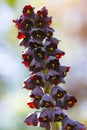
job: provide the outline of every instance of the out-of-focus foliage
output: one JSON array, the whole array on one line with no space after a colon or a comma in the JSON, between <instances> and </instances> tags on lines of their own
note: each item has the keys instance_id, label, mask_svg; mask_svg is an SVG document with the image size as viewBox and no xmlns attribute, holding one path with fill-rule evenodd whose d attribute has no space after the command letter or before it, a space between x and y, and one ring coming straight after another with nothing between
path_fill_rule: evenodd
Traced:
<instances>
[{"instance_id":1,"label":"out-of-focus foliage","mask_svg":"<svg viewBox=\"0 0 87 130\"><path fill-rule=\"evenodd\" d=\"M16 0L6 0L7 4L11 6L14 6L16 2Z\"/></svg>"},{"instance_id":2,"label":"out-of-focus foliage","mask_svg":"<svg viewBox=\"0 0 87 130\"><path fill-rule=\"evenodd\" d=\"M66 78L66 84L61 86L76 97L78 101L75 107L66 112L70 115L70 117L75 120L78 120L84 124L87 125L87 78L86 80L87 74L87 1L85 0L55 0L55 2L52 1L54 0L0 0L0 10L1 14L0 19L1 26L0 27L0 130L38 130L42 128L33 127L29 127L24 124L23 120L27 114L27 113L31 111L27 106L26 103L29 97L27 92L21 89L22 87L22 82L25 78L25 77L29 75L27 71L23 66L21 63L21 53L23 49L23 48L18 47L18 42L19 42L16 37L17 35L17 31L12 22L13 19L17 18L20 14L24 5L29 4L33 5L34 6L36 10L42 6L46 6L49 11L49 16L50 14L53 18L53 23L52 25L55 30L54 36L60 39L61 41L59 45L59 48L64 51L65 51L66 55L61 59L61 64L64 65L71 66L71 69Z\"/></svg>"}]
</instances>

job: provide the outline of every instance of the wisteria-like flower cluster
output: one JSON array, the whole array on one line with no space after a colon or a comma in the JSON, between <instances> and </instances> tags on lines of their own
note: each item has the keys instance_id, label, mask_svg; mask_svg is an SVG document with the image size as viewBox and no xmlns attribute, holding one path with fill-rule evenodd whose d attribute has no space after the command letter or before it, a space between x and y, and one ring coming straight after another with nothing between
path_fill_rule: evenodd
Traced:
<instances>
[{"instance_id":1,"label":"wisteria-like flower cluster","mask_svg":"<svg viewBox=\"0 0 87 130\"><path fill-rule=\"evenodd\" d=\"M85 126L78 122L79 121L74 121L69 118L63 111L68 109L74 106L74 105L77 101L75 97L72 95L68 93L64 89L59 86L60 83L65 83L64 77L66 76L68 71L69 71L70 67L64 66L61 65L59 60L65 53L59 49L58 48L59 40L53 36L54 30L54 29L50 27L53 18L48 16L48 10L44 7L43 7L36 12L35 12L33 7L31 5L27 5L23 8L22 15L18 18L20 19L13 20L14 23L18 30L18 33L17 38L22 40L19 44L20 46L24 46L24 50L22 53L22 62L27 69L28 67L28 69L31 74L29 73L29 77L24 80L23 88L24 88L31 92L29 101L27 103L28 107L34 109L38 109L42 110L38 112L37 111L28 115L24 121L27 125L31 126L31 125L35 126L39 126L46 129L47 130L51 130L51 124L53 123L57 125L58 122L61 122L62 126L62 130L85 130Z\"/></svg>"}]
</instances>

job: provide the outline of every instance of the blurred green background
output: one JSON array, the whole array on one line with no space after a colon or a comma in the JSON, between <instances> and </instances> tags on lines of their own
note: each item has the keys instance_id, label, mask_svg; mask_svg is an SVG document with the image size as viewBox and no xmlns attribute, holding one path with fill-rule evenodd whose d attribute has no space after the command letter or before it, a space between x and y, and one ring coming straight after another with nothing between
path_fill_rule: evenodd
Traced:
<instances>
[{"instance_id":1,"label":"blurred green background","mask_svg":"<svg viewBox=\"0 0 87 130\"><path fill-rule=\"evenodd\" d=\"M20 16L22 9L24 5L31 4L35 9L36 10L43 6L46 6L49 12L49 16L52 16L53 18L52 26L55 30L54 36L62 41L60 43L58 48L64 51L65 51L66 55L62 57L60 61L62 65L70 66L71 70L70 71L65 79L66 80L66 84L61 84L60 86L67 90L70 93L76 97L78 101L76 106L65 112L73 119L81 122L87 126L87 0L32 0L0 0L0 130L29 130L32 128L32 130L41 130L41 128L34 127L27 127L23 121L28 114L28 113L32 111L32 110L27 107L26 102L28 100L29 96L27 91L22 89L21 90L23 81L29 74L29 73L25 67L21 64L21 53L23 49L23 48L18 46L18 44L19 40L16 38L17 34L17 30L12 22L12 20L17 18Z\"/></svg>"}]
</instances>

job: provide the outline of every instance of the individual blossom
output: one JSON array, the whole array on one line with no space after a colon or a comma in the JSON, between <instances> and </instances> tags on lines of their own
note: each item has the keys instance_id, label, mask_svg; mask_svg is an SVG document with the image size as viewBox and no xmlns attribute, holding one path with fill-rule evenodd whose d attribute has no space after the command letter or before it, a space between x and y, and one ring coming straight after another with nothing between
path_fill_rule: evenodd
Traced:
<instances>
[{"instance_id":1,"label":"individual blossom","mask_svg":"<svg viewBox=\"0 0 87 130\"><path fill-rule=\"evenodd\" d=\"M29 70L33 72L34 73L40 72L44 69L44 65L38 62L34 59L33 59L29 67Z\"/></svg>"},{"instance_id":2,"label":"individual blossom","mask_svg":"<svg viewBox=\"0 0 87 130\"><path fill-rule=\"evenodd\" d=\"M34 24L32 20L25 18L20 22L19 28L20 30L26 32L26 31L30 31L34 26Z\"/></svg>"},{"instance_id":3,"label":"individual blossom","mask_svg":"<svg viewBox=\"0 0 87 130\"><path fill-rule=\"evenodd\" d=\"M59 59L60 58L65 55L65 52L60 50L60 49L57 48L54 53L53 56Z\"/></svg>"},{"instance_id":4,"label":"individual blossom","mask_svg":"<svg viewBox=\"0 0 87 130\"><path fill-rule=\"evenodd\" d=\"M24 84L25 88L30 89L34 90L33 89L37 86L39 86L43 87L44 85L44 80L43 82L44 78L44 77L42 73L40 72L38 72L32 75L28 78L24 80Z\"/></svg>"},{"instance_id":5,"label":"individual blossom","mask_svg":"<svg viewBox=\"0 0 87 130\"><path fill-rule=\"evenodd\" d=\"M62 88L57 85L56 85L54 86L53 86L51 90L51 94L54 100L56 100L56 101L62 98L66 93L66 91L62 89Z\"/></svg>"},{"instance_id":6,"label":"individual blossom","mask_svg":"<svg viewBox=\"0 0 87 130\"><path fill-rule=\"evenodd\" d=\"M46 75L46 80L49 81L53 86L53 84L56 85L60 83L64 83L66 82L62 79L64 78L61 78L59 72L53 70L49 70L47 74Z\"/></svg>"},{"instance_id":7,"label":"individual blossom","mask_svg":"<svg viewBox=\"0 0 87 130\"><path fill-rule=\"evenodd\" d=\"M18 39L22 39L19 41L19 46L24 46L25 48L29 47L29 46L28 42L30 38L30 34L29 31L25 32L20 30L19 29L18 36L17 35Z\"/></svg>"},{"instance_id":8,"label":"individual blossom","mask_svg":"<svg viewBox=\"0 0 87 130\"><path fill-rule=\"evenodd\" d=\"M77 101L75 97L70 94L66 93L68 94L65 94L62 100L64 108L67 109L73 107L74 105Z\"/></svg>"},{"instance_id":9,"label":"individual blossom","mask_svg":"<svg viewBox=\"0 0 87 130\"><path fill-rule=\"evenodd\" d=\"M70 69L70 67L64 66L60 66L59 72L62 78L64 78L67 74L67 73Z\"/></svg>"},{"instance_id":10,"label":"individual blossom","mask_svg":"<svg viewBox=\"0 0 87 130\"><path fill-rule=\"evenodd\" d=\"M31 36L37 40L41 41L45 38L46 34L45 36L45 30L41 28L37 27L39 28L33 28L31 31Z\"/></svg>"},{"instance_id":11,"label":"individual blossom","mask_svg":"<svg viewBox=\"0 0 87 130\"><path fill-rule=\"evenodd\" d=\"M60 63L59 65L59 60L56 58L52 56L49 56L46 62L46 66L48 69L52 69L56 71L59 71L59 67Z\"/></svg>"},{"instance_id":12,"label":"individual blossom","mask_svg":"<svg viewBox=\"0 0 87 130\"><path fill-rule=\"evenodd\" d=\"M43 7L37 11L37 17L41 19L42 19L46 18L48 14L48 9L47 11L46 7Z\"/></svg>"},{"instance_id":13,"label":"individual blossom","mask_svg":"<svg viewBox=\"0 0 87 130\"><path fill-rule=\"evenodd\" d=\"M51 23L51 18L53 17L47 17L43 19L39 18L41 17L36 16L35 21L36 28L37 27L44 28L48 27Z\"/></svg>"},{"instance_id":14,"label":"individual blossom","mask_svg":"<svg viewBox=\"0 0 87 130\"><path fill-rule=\"evenodd\" d=\"M50 108L51 106L51 109L54 105L54 102L50 94L44 94L41 101L40 105L43 109L43 107Z\"/></svg>"},{"instance_id":15,"label":"individual blossom","mask_svg":"<svg viewBox=\"0 0 87 130\"><path fill-rule=\"evenodd\" d=\"M39 122L51 122L52 120L52 113L50 109L43 109L40 114L39 118Z\"/></svg>"},{"instance_id":16,"label":"individual blossom","mask_svg":"<svg viewBox=\"0 0 87 130\"><path fill-rule=\"evenodd\" d=\"M29 46L33 51L35 48L42 47L43 47L43 44L39 41L35 39L31 38L33 39L30 39L28 42Z\"/></svg>"},{"instance_id":17,"label":"individual blossom","mask_svg":"<svg viewBox=\"0 0 87 130\"><path fill-rule=\"evenodd\" d=\"M75 130L75 122L72 120L67 116L65 116L62 121L62 129L65 130ZM79 129L78 128L78 130L79 130Z\"/></svg>"},{"instance_id":18,"label":"individual blossom","mask_svg":"<svg viewBox=\"0 0 87 130\"><path fill-rule=\"evenodd\" d=\"M24 15L22 15L19 17L20 18L12 21L15 23L15 27L19 30L20 28L20 24L23 19L24 19Z\"/></svg>"},{"instance_id":19,"label":"individual blossom","mask_svg":"<svg viewBox=\"0 0 87 130\"><path fill-rule=\"evenodd\" d=\"M28 48L26 48L22 53L22 62L26 67L30 67L29 66L33 58L32 53L32 51Z\"/></svg>"},{"instance_id":20,"label":"individual blossom","mask_svg":"<svg viewBox=\"0 0 87 130\"><path fill-rule=\"evenodd\" d=\"M75 126L74 130L86 130L86 127L84 125L77 121L75 121Z\"/></svg>"},{"instance_id":21,"label":"individual blossom","mask_svg":"<svg viewBox=\"0 0 87 130\"><path fill-rule=\"evenodd\" d=\"M33 18L35 15L34 11L34 7L31 6L31 5L28 5L24 6L24 7L22 11L23 15L28 17L29 18Z\"/></svg>"},{"instance_id":22,"label":"individual blossom","mask_svg":"<svg viewBox=\"0 0 87 130\"><path fill-rule=\"evenodd\" d=\"M54 53L55 53L55 49L57 49L57 46L59 42L59 40L53 37L49 38L45 41L44 46L45 50L46 49L48 55L50 55Z\"/></svg>"},{"instance_id":23,"label":"individual blossom","mask_svg":"<svg viewBox=\"0 0 87 130\"><path fill-rule=\"evenodd\" d=\"M43 109L42 112L41 112L39 117L40 127L47 129L45 130L50 130L50 123L52 120L52 114L50 109Z\"/></svg>"},{"instance_id":24,"label":"individual blossom","mask_svg":"<svg viewBox=\"0 0 87 130\"><path fill-rule=\"evenodd\" d=\"M33 89L30 95L30 97L35 99L39 101L41 100L43 95L43 91L42 88L41 88L37 86L35 89Z\"/></svg>"},{"instance_id":25,"label":"individual blossom","mask_svg":"<svg viewBox=\"0 0 87 130\"><path fill-rule=\"evenodd\" d=\"M36 87L32 81L31 81L29 77L25 79L23 83L23 88L26 88L28 90L32 90Z\"/></svg>"},{"instance_id":26,"label":"individual blossom","mask_svg":"<svg viewBox=\"0 0 87 130\"><path fill-rule=\"evenodd\" d=\"M36 61L41 62L45 59L46 54L44 48L42 47L43 48L39 47L37 48L35 48L34 51L34 59L35 57Z\"/></svg>"},{"instance_id":27,"label":"individual blossom","mask_svg":"<svg viewBox=\"0 0 87 130\"><path fill-rule=\"evenodd\" d=\"M58 122L62 121L65 116L66 116L63 112L60 107L54 107L52 111L52 118L53 122Z\"/></svg>"},{"instance_id":28,"label":"individual blossom","mask_svg":"<svg viewBox=\"0 0 87 130\"><path fill-rule=\"evenodd\" d=\"M52 37L53 35L54 29L48 26L49 27L46 27L45 31L46 29L46 36L48 39Z\"/></svg>"},{"instance_id":29,"label":"individual blossom","mask_svg":"<svg viewBox=\"0 0 87 130\"><path fill-rule=\"evenodd\" d=\"M29 114L24 121L27 125L31 126L34 125L32 126L37 126L38 123L37 118L37 114L35 113L31 113L33 114Z\"/></svg>"}]
</instances>

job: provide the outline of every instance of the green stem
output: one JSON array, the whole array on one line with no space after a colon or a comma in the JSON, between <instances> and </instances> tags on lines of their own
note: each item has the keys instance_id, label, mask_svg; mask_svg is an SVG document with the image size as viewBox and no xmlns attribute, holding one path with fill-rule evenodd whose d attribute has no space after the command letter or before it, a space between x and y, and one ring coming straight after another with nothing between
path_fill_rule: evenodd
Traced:
<instances>
[{"instance_id":1,"label":"green stem","mask_svg":"<svg viewBox=\"0 0 87 130\"><path fill-rule=\"evenodd\" d=\"M62 130L61 123L62 122L57 122L59 123L51 123L51 130Z\"/></svg>"}]
</instances>

